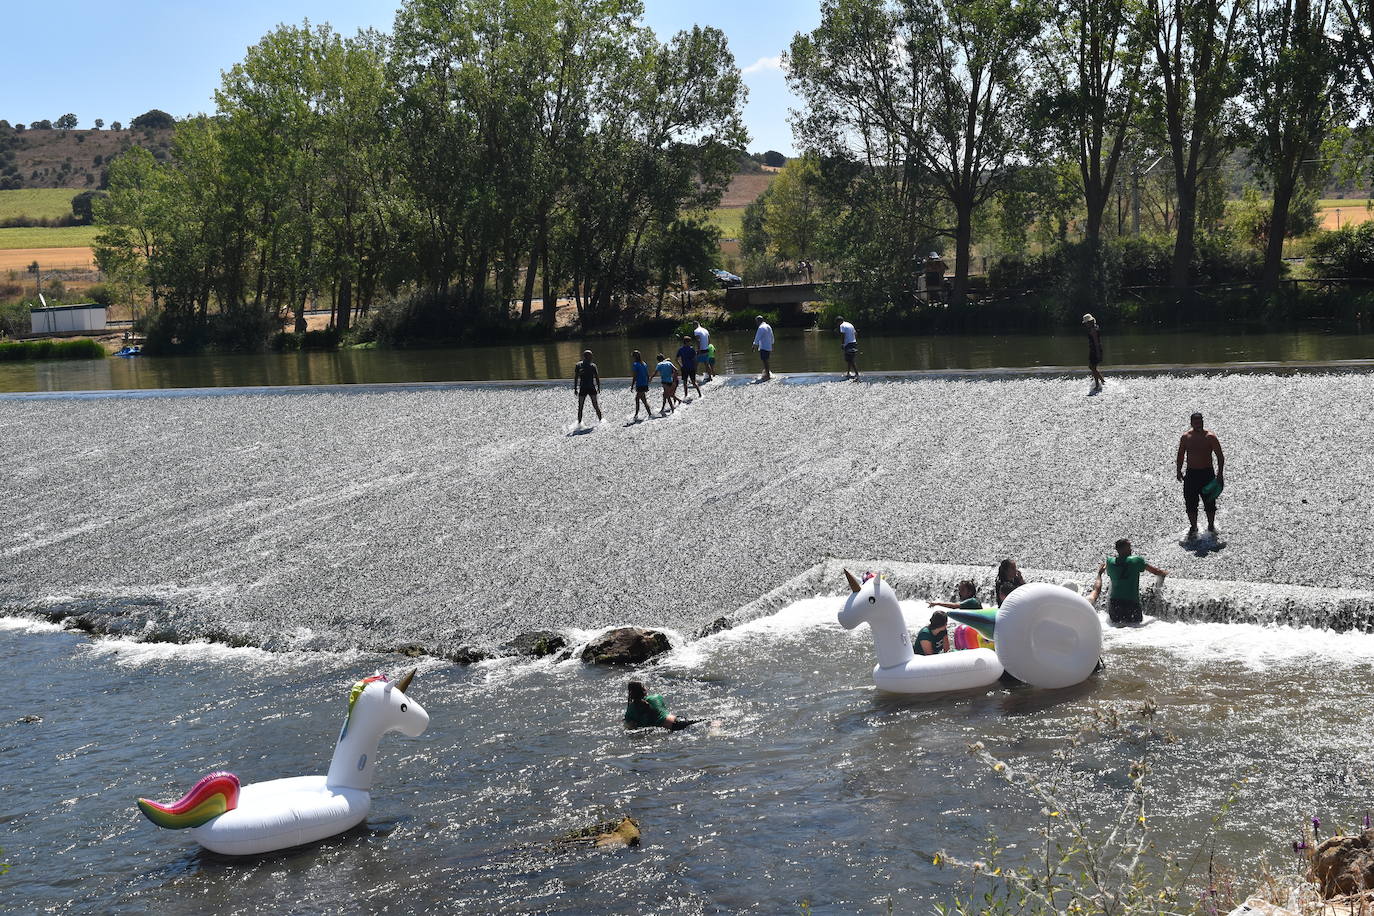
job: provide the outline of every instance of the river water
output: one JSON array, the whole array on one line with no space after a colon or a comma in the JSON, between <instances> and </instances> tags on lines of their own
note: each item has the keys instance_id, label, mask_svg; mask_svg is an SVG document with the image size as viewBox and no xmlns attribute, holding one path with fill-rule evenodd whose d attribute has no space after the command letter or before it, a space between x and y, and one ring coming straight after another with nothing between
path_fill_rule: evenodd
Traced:
<instances>
[{"instance_id":1,"label":"river water","mask_svg":"<svg viewBox=\"0 0 1374 916\"><path fill-rule=\"evenodd\" d=\"M426 350L346 350L329 353L249 354L0 364L0 392L432 382L476 380L568 379L585 346L592 348L603 377L628 377L631 351L638 348L651 362L658 352L674 354L681 342L672 339L600 338L542 344ZM1131 366L1210 366L1251 363L1284 364L1369 360L1374 358L1374 337L1314 329L1247 333L1228 328L1179 332L1126 332L1106 337L1107 370ZM1083 366L1086 360L1086 341L1079 335L999 334L919 336L899 334L862 335L859 368L874 372ZM779 330L772 368L783 373L843 372L846 366L834 331ZM718 348L718 369L725 374L757 374L760 365L752 349L753 332L718 332L711 338Z\"/></svg>"},{"instance_id":2,"label":"river water","mask_svg":"<svg viewBox=\"0 0 1374 916\"><path fill-rule=\"evenodd\" d=\"M1279 867L1306 817L1352 826L1370 806L1374 769L1368 736L1374 715L1374 533L1368 529L1374 375L1319 373L1287 375L1196 373L1114 379L1099 396L1067 378L914 379L870 384L717 384L674 416L628 426L629 392L607 391L612 422L579 431L567 391L538 387L366 388L280 394L0 398L4 513L0 523L0 659L12 675L0 717L0 902L5 911L329 912L390 907L456 912L887 912L923 912L958 890L960 874L931 865L933 852L978 858L992 832L1030 853L1042 803L1007 787L965 752L972 741L1058 788L1067 808L1100 827L1126 799L1128 759L1149 753L1152 827L1159 842L1184 854L1211 840L1222 863ZM1083 582L1122 533L1172 576L1147 599L1156 624L1107 634L1107 672L1070 691L998 689L917 700L874 693L869 633L838 628L842 566L883 569L908 599L943 597L967 574L986 590L999 558L1016 555L1032 579ZM355 679L412 665L433 725L420 739L386 738L367 829L290 855L234 863L203 854L137 815L134 796L174 800L205 772L227 767L247 781L323 771ZM500 658L466 666L442 658L456 644L492 650L521 630L558 629L576 646L604 627L626 624L666 628L675 650L641 672L679 711L721 722L681 734L625 734L617 727L627 674L554 659ZM1221 542L1187 545L1172 464L1174 443L1197 406L1228 449ZM1172 741L1092 736L1070 747L1084 717L1112 706L1129 715L1151 698ZM552 843L561 834L621 813L640 819L645 846L622 852L572 850ZM697 639L698 628L720 615L735 628ZM92 638L52 619L115 635Z\"/></svg>"}]
</instances>

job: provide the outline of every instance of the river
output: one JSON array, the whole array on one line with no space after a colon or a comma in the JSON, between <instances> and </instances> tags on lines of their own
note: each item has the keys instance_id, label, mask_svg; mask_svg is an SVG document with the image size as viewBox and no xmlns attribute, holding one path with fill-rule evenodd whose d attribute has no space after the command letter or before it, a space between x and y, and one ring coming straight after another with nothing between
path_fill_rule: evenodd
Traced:
<instances>
[{"instance_id":1,"label":"river","mask_svg":"<svg viewBox=\"0 0 1374 916\"><path fill-rule=\"evenodd\" d=\"M605 337L540 344L423 350L343 350L338 352L217 355L0 364L0 392L438 382L532 379L569 379L584 347L592 348L603 377L628 377L631 350L639 349L650 362L660 352L674 355L681 341ZM1208 366L1262 363L1275 365L1359 361L1374 359L1374 336L1317 329L1249 332L1229 328L1170 332L1126 332L1105 337L1106 368ZM977 370L1083 366L1086 359L1086 342L1077 335L981 334L928 336L878 334L861 336L860 370L868 371ZM772 368L781 373L844 372L845 365L835 332L779 330ZM725 374L756 374L760 369L752 347L753 332L718 332L712 338L718 348L718 369Z\"/></svg>"},{"instance_id":2,"label":"river","mask_svg":"<svg viewBox=\"0 0 1374 916\"><path fill-rule=\"evenodd\" d=\"M967 755L972 741L1050 785L1096 830L1127 800L1129 758L1148 754L1150 827L1165 847L1187 855L1207 841L1225 865L1291 867L1287 850L1307 817L1352 826L1371 803L1374 664L1374 537L1367 520L1374 456L1361 434L1374 420L1374 375L1193 372L1117 378L1092 397L1083 378L913 378L869 384L716 384L672 417L628 425L629 392L606 393L613 422L577 430L569 392L537 386L372 387L163 396L0 397L6 514L0 518L0 659L12 674L0 724L0 909L11 911L329 912L390 907L466 913L507 912L923 912L958 890L961 873L933 866L933 853L979 858L992 832L1030 854L1042 806ZM842 565L888 572L916 622L966 574L987 589L996 560L1015 555L1033 579L1083 582L1122 534L1172 575L1148 599L1156 624L1106 635L1107 671L1068 691L999 688L921 699L874 693L869 633L838 628ZM141 819L131 802L139 794L172 801L208 770L231 768L245 781L324 771L354 679L418 664L413 692L433 721L421 738L385 738L367 828L309 849L241 863L211 857ZM682 734L626 734L617 727L627 674L554 658L452 663L442 657L456 644L492 649L522 630L558 629L576 646L605 626L663 627L676 648L641 672L679 711L720 721ZM1203 408L1229 456L1219 543L1190 546L1172 469L1173 448L1192 408ZM645 845L623 852L572 850L552 843L563 833L620 813L640 819ZM1158 704L1159 739L1078 734L1084 718L1114 707L1128 718L1148 700ZM698 628L720 615L736 626L698 639ZM98 638L50 622L57 618L104 630Z\"/></svg>"}]
</instances>

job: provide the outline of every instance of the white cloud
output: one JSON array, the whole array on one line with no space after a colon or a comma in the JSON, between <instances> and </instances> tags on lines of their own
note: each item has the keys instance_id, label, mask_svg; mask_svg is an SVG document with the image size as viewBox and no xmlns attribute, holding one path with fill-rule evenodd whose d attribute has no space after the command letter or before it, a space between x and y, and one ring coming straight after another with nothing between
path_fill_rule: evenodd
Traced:
<instances>
[{"instance_id":1,"label":"white cloud","mask_svg":"<svg viewBox=\"0 0 1374 916\"><path fill-rule=\"evenodd\" d=\"M770 57L762 57L752 64L742 68L741 72L746 75L771 70L781 71L781 60L780 56L774 56Z\"/></svg>"}]
</instances>

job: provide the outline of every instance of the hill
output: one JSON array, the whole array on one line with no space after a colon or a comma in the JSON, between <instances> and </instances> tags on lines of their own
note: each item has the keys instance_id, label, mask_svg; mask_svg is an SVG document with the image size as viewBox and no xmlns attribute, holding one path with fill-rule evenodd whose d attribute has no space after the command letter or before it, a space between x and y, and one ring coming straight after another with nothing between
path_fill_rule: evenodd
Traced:
<instances>
[{"instance_id":1,"label":"hill","mask_svg":"<svg viewBox=\"0 0 1374 916\"><path fill-rule=\"evenodd\" d=\"M14 130L5 122L0 122L0 146L8 146L7 161L12 156L11 177L17 179L17 187L25 189L48 188L98 188L104 185L105 165L113 157L135 145L148 149L161 160L170 155L172 129L77 130L41 129Z\"/></svg>"}]
</instances>

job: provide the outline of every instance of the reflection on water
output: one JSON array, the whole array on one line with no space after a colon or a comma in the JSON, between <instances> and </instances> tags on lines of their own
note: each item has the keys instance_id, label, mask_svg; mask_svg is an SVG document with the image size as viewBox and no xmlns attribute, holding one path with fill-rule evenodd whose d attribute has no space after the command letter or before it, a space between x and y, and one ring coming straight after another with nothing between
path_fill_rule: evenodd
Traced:
<instances>
[{"instance_id":1,"label":"reflection on water","mask_svg":"<svg viewBox=\"0 0 1374 916\"><path fill-rule=\"evenodd\" d=\"M638 348L651 362L659 352L674 354L680 342L670 339L593 338L553 343L437 350L349 350L333 353L245 354L0 364L0 391L34 391L263 386L537 379L569 379L584 346L592 348L603 377L629 377L630 351ZM1105 338L1106 367L1143 365L1216 365L1241 362L1301 362L1367 359L1374 355L1371 336L1300 331L1261 333L1196 331L1116 334ZM1079 336L1011 335L861 336L860 369L873 371L1015 368L1084 365L1087 345ZM772 368L782 373L845 371L837 333L785 330L779 332ZM718 370L729 375L760 371L750 332L719 332L711 338L718 348Z\"/></svg>"},{"instance_id":2,"label":"reflection on water","mask_svg":"<svg viewBox=\"0 0 1374 916\"><path fill-rule=\"evenodd\" d=\"M0 841L13 868L0 887L0 909L212 912L377 910L402 900L407 911L511 912L796 911L804 901L819 912L923 912L957 887L958 874L931 867L931 850L975 858L992 831L1024 852L1033 846L1039 807L986 772L965 750L972 741L1059 786L1066 802L1101 824L1125 799L1128 745L1093 737L1063 761L1056 757L1092 710L1158 700L1162 725L1178 740L1151 745L1152 819L1161 839L1183 854L1215 835L1219 862L1245 868L1261 860L1284 868L1283 852L1306 817L1349 824L1367 805L1374 765L1367 736L1374 708L1374 635L1236 625L1160 623L1106 634L1107 672L1078 689L1054 692L996 689L933 697L892 697L872 691L870 634L839 630L834 597L809 599L678 650L643 672L679 712L720 718L720 729L626 734L618 728L626 675L546 660L423 666L413 688L433 717L421 739L385 738L369 829L299 852L244 863L220 860L141 820L131 805L136 794L174 797L211 769L228 767L246 781L324 771L352 679L400 660L352 653L269 657L253 650L104 643L11 621L0 627L0 663L27 674L10 684L6 718L42 714L42 723L0 726ZM555 848L549 841L569 830L620 812L639 818L646 838L642 849L612 853ZM1237 800L1215 834L1210 821L1233 793Z\"/></svg>"}]
</instances>

